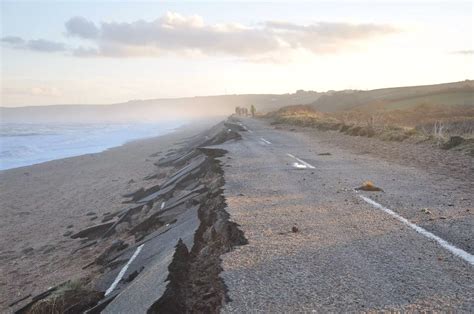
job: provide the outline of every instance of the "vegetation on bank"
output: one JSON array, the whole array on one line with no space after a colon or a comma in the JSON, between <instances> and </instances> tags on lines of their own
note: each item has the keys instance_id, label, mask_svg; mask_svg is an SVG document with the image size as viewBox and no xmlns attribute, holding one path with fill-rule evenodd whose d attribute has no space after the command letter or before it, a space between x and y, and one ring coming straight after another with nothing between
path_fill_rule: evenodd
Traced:
<instances>
[{"instance_id":1,"label":"vegetation on bank","mask_svg":"<svg viewBox=\"0 0 474 314\"><path fill-rule=\"evenodd\" d=\"M423 104L402 109L390 110L382 109L378 110L356 109L327 113L318 111L307 105L289 106L267 114L266 118L272 119L272 124L284 124L315 128L324 131L332 130L354 136L376 137L386 141L407 141L416 143L430 141L444 149L454 148L465 151L474 157L474 106L470 105L447 106Z\"/></svg>"}]
</instances>

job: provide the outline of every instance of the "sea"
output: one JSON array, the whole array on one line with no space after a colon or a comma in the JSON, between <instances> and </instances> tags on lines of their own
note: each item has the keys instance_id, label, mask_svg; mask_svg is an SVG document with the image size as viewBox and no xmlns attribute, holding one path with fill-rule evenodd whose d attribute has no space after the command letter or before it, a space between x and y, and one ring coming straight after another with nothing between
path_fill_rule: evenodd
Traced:
<instances>
[{"instance_id":1,"label":"sea","mask_svg":"<svg viewBox=\"0 0 474 314\"><path fill-rule=\"evenodd\" d=\"M130 141L158 136L172 132L187 122L183 121L167 121L152 123L71 123L67 124L55 123L34 124L16 123L0 123L0 170L4 170L41 163L47 161L103 151L110 148L122 145Z\"/></svg>"}]
</instances>

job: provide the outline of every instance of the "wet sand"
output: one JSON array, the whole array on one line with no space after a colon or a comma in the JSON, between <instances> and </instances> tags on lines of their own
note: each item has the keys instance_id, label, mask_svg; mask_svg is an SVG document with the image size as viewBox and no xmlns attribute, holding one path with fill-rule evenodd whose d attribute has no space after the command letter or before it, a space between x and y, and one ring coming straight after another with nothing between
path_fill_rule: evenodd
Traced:
<instances>
[{"instance_id":1,"label":"wet sand","mask_svg":"<svg viewBox=\"0 0 474 314\"><path fill-rule=\"evenodd\" d=\"M166 151L178 145L183 140L209 127L215 120L181 128L172 133L149 139L139 140L99 153L91 154L51 161L35 165L0 171L0 312L8 311L8 304L13 301L29 294L34 295L71 278L80 278L90 275L90 269L81 269L96 257L94 250L74 252L81 244L80 239L72 239L67 235L99 222L105 213L115 211L124 207L124 199L121 195L144 186L156 184L157 180L143 180L146 176L156 169L154 163L160 158L152 154L162 151Z\"/></svg>"}]
</instances>

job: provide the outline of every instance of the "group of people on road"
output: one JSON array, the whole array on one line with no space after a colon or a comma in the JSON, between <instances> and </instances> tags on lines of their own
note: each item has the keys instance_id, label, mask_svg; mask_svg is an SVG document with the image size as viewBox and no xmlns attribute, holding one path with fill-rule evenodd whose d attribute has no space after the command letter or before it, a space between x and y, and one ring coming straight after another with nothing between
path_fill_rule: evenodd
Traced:
<instances>
[{"instance_id":1,"label":"group of people on road","mask_svg":"<svg viewBox=\"0 0 474 314\"><path fill-rule=\"evenodd\" d=\"M249 116L249 112L248 108L244 107L236 107L235 109L235 113L239 116ZM250 110L250 114L253 118L254 117L256 113L256 109L254 105L251 105Z\"/></svg>"}]
</instances>

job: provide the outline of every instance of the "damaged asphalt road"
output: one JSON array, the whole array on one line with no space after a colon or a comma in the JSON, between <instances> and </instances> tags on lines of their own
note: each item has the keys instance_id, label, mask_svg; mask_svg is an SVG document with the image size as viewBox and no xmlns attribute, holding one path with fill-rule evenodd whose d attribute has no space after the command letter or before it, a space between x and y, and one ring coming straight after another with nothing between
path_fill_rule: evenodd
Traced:
<instances>
[{"instance_id":1,"label":"damaged asphalt road","mask_svg":"<svg viewBox=\"0 0 474 314\"><path fill-rule=\"evenodd\" d=\"M169 151L156 163L157 172L146 177L164 178L162 183L124 194L126 207L119 211L107 214L100 223L74 233L71 237L82 241L83 245L77 250L111 243L92 263L84 266L96 269L98 275L87 283L95 287L90 291L81 289L81 293L87 296L87 302L77 302L78 296L73 290L61 295L58 303L52 293L65 290L69 283L62 284L30 299L22 307L17 309L17 313L53 312L74 313L78 312L93 313L148 313L217 312L227 299L224 282L219 276L221 271L220 256L236 246L246 244L246 239L235 223L229 221L222 189L224 182L222 166L219 159L227 153L216 145L241 139L239 125L227 121L219 124L205 132L188 139L180 148ZM26 301L29 297L18 302Z\"/></svg>"},{"instance_id":2,"label":"damaged asphalt road","mask_svg":"<svg viewBox=\"0 0 474 314\"><path fill-rule=\"evenodd\" d=\"M228 151L225 170L225 194L231 219L239 224L249 243L223 256L224 279L231 301L224 306L223 312L241 313L246 312L331 312L385 310L455 310L462 312L472 312L474 308L474 221L472 213L472 191L463 188L464 183L451 177L439 178L418 169L388 162L365 155L357 155L350 151L323 143L309 133L277 130L263 120L241 119L243 125L253 132L243 132L241 141L221 145ZM354 191L366 180L374 181L383 191ZM452 250L415 229L420 228L444 241L460 251ZM391 210L399 219L381 209L378 205ZM433 214L427 215L422 208L432 208ZM366 202L364 198L370 199L374 204Z\"/></svg>"},{"instance_id":3,"label":"damaged asphalt road","mask_svg":"<svg viewBox=\"0 0 474 314\"><path fill-rule=\"evenodd\" d=\"M91 301L80 306L88 313L120 313L315 312L393 310L456 310L469 313L474 310L473 281L473 230L472 203L458 201L472 198L469 191L461 190L446 197L445 186L430 175L417 169L390 163L323 144L305 133L276 130L261 120L230 118L207 131L188 139L177 149L158 154L157 171L146 178L160 178L160 183L125 194L124 209L109 214L95 225L70 235L89 247L104 244L108 245L90 266L97 271ZM53 287L51 291L32 297L17 313L28 313L34 306L60 287ZM355 189L370 180L378 184L368 189ZM444 178L453 186L461 183L452 178ZM64 308L74 309L75 303Z\"/></svg>"}]
</instances>

